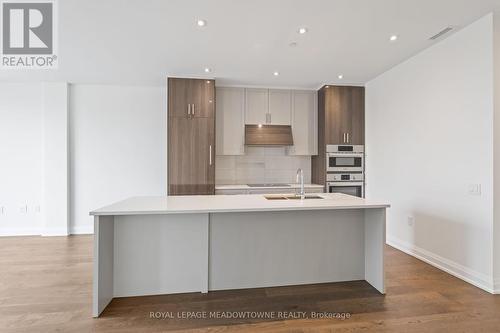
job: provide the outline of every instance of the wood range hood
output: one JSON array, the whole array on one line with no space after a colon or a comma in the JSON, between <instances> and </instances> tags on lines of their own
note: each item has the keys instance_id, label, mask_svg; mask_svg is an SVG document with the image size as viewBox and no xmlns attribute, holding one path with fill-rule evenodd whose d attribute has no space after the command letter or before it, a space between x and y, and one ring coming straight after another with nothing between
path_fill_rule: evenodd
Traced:
<instances>
[{"instance_id":1,"label":"wood range hood","mask_svg":"<svg viewBox=\"0 0 500 333\"><path fill-rule=\"evenodd\" d=\"M289 146L293 145L292 129L290 125L266 125L245 125L245 145L250 146Z\"/></svg>"}]
</instances>

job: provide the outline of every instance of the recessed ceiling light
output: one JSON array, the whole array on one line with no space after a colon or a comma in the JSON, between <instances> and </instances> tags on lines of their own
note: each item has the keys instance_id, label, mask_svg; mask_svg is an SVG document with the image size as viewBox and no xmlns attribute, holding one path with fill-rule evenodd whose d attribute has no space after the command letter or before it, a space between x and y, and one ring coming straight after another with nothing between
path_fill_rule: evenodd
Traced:
<instances>
[{"instance_id":1,"label":"recessed ceiling light","mask_svg":"<svg viewBox=\"0 0 500 333\"><path fill-rule=\"evenodd\" d=\"M338 79L343 79L343 75L341 74L339 74L338 77Z\"/></svg>"},{"instance_id":2,"label":"recessed ceiling light","mask_svg":"<svg viewBox=\"0 0 500 333\"><path fill-rule=\"evenodd\" d=\"M211 69L207 67L208 68L206 68L203 70L207 73L210 73L212 70Z\"/></svg>"},{"instance_id":3,"label":"recessed ceiling light","mask_svg":"<svg viewBox=\"0 0 500 333\"><path fill-rule=\"evenodd\" d=\"M393 42L397 40L398 38L398 36L396 35L391 35L389 39L389 40Z\"/></svg>"},{"instance_id":4,"label":"recessed ceiling light","mask_svg":"<svg viewBox=\"0 0 500 333\"><path fill-rule=\"evenodd\" d=\"M201 27L207 26L205 25L207 24L206 20L199 19L201 20L197 20L197 25Z\"/></svg>"},{"instance_id":5,"label":"recessed ceiling light","mask_svg":"<svg viewBox=\"0 0 500 333\"><path fill-rule=\"evenodd\" d=\"M308 32L308 29L306 27L302 27L298 29L298 33L301 34L306 34L304 33Z\"/></svg>"},{"instance_id":6,"label":"recessed ceiling light","mask_svg":"<svg viewBox=\"0 0 500 333\"><path fill-rule=\"evenodd\" d=\"M327 86L326 84L325 88L329 88L328 84Z\"/></svg>"},{"instance_id":7,"label":"recessed ceiling light","mask_svg":"<svg viewBox=\"0 0 500 333\"><path fill-rule=\"evenodd\" d=\"M276 71L274 72L273 73L274 76L278 76L279 74L280 73Z\"/></svg>"},{"instance_id":8,"label":"recessed ceiling light","mask_svg":"<svg viewBox=\"0 0 500 333\"><path fill-rule=\"evenodd\" d=\"M258 128L262 128L262 124L258 124Z\"/></svg>"}]
</instances>

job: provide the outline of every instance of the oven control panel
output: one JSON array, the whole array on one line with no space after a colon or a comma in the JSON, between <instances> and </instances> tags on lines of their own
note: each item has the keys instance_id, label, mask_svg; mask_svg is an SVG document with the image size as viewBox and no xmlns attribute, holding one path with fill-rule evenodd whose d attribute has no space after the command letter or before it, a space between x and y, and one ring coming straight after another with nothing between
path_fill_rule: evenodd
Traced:
<instances>
[{"instance_id":1,"label":"oven control panel","mask_svg":"<svg viewBox=\"0 0 500 333\"><path fill-rule=\"evenodd\" d=\"M361 173L328 173L327 176L327 181L331 182L332 181L351 181L349 182L356 181L363 181L364 179L363 174Z\"/></svg>"}]
</instances>

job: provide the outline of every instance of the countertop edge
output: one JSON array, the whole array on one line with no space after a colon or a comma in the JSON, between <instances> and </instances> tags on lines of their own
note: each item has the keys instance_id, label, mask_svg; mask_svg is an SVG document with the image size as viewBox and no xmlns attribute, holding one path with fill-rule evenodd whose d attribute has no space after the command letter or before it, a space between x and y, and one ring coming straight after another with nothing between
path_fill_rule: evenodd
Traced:
<instances>
[{"instance_id":1,"label":"countertop edge","mask_svg":"<svg viewBox=\"0 0 500 333\"><path fill-rule=\"evenodd\" d=\"M390 204L367 204L365 205L353 205L337 206L315 207L286 207L264 208L252 208L230 209L217 209L185 210L172 210L164 211L166 210L150 211L112 211L104 212L92 211L88 214L91 216L112 216L135 215L158 215L181 214L196 214L219 213L257 212L289 211L293 211L326 210L345 210L368 209L390 208Z\"/></svg>"}]
</instances>

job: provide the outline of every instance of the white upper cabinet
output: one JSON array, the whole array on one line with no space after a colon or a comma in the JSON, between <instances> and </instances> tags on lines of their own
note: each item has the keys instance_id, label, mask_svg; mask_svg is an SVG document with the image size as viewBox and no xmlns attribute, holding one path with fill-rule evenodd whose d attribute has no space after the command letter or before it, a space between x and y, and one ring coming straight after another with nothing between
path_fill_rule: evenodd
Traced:
<instances>
[{"instance_id":1,"label":"white upper cabinet","mask_svg":"<svg viewBox=\"0 0 500 333\"><path fill-rule=\"evenodd\" d=\"M315 91L292 91L292 132L294 144L288 151L289 155L317 155L317 96Z\"/></svg>"},{"instance_id":2,"label":"white upper cabinet","mask_svg":"<svg viewBox=\"0 0 500 333\"><path fill-rule=\"evenodd\" d=\"M246 94L245 101L245 124L261 124L284 125L291 125L291 90L265 89L249 89L245 89Z\"/></svg>"},{"instance_id":3,"label":"white upper cabinet","mask_svg":"<svg viewBox=\"0 0 500 333\"><path fill-rule=\"evenodd\" d=\"M244 155L244 132L245 88L216 87L216 139L217 155Z\"/></svg>"},{"instance_id":4,"label":"white upper cabinet","mask_svg":"<svg viewBox=\"0 0 500 333\"><path fill-rule=\"evenodd\" d=\"M275 125L291 125L291 95L292 95L290 90L282 90L270 89L269 92L269 119L268 123Z\"/></svg>"},{"instance_id":5,"label":"white upper cabinet","mask_svg":"<svg viewBox=\"0 0 500 333\"><path fill-rule=\"evenodd\" d=\"M217 155L245 155L244 136L244 124L256 124L291 125L294 145L288 148L288 155L317 155L317 96L315 91L267 89L241 88L231 87L216 87L216 139Z\"/></svg>"},{"instance_id":6,"label":"white upper cabinet","mask_svg":"<svg viewBox=\"0 0 500 333\"><path fill-rule=\"evenodd\" d=\"M245 124L264 124L268 123L269 97L269 93L268 89L245 89Z\"/></svg>"}]
</instances>

